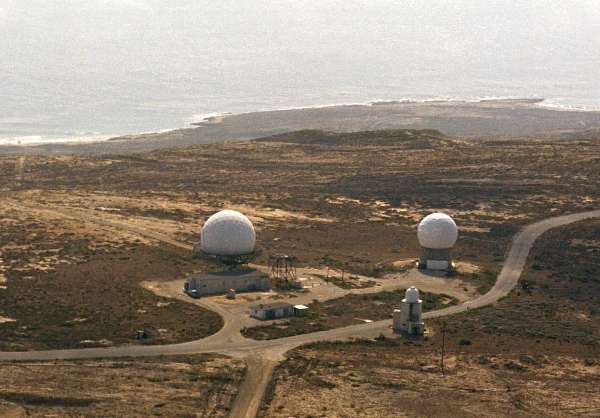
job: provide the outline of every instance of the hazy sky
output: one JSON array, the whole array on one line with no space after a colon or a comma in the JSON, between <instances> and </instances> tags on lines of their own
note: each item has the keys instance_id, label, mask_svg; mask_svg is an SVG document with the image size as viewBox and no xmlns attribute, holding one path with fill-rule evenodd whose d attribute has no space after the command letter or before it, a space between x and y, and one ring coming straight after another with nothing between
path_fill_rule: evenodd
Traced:
<instances>
[{"instance_id":1,"label":"hazy sky","mask_svg":"<svg viewBox=\"0 0 600 418\"><path fill-rule=\"evenodd\" d=\"M268 63L286 66L277 59L312 60L321 64L323 59L350 60L358 54L368 56L381 63L403 54L407 60L416 59L432 62L448 61L459 67L461 58L479 66L505 58L507 66L518 60L542 65L544 60L572 59L572 55L596 54L600 47L600 2L593 0L566 1L562 0L452 1L302 1L176 1L122 0L94 1L0 0L1 44L3 55L25 65L45 64L60 69L77 64L92 68L113 56L115 62L126 59L129 70L137 67L131 58L137 58L165 69L197 60L197 54L207 54L205 65L218 65L237 57L242 65L249 55L263 54Z\"/></svg>"},{"instance_id":2,"label":"hazy sky","mask_svg":"<svg viewBox=\"0 0 600 418\"><path fill-rule=\"evenodd\" d=\"M188 113L191 100L198 100L197 111L227 106L233 110L251 107L252 97L262 102L284 103L282 97L289 96L292 103L374 97L401 94L494 94L496 84L500 93L550 95L553 88L568 93L572 88L600 97L600 0L547 0L357 1L343 0L295 1L223 0L217 1L95 0L76 1L54 0L0 0L0 96L7 104L0 112L20 113L43 102L71 115L76 106L98 114L134 102L141 108L184 108Z\"/></svg>"}]
</instances>

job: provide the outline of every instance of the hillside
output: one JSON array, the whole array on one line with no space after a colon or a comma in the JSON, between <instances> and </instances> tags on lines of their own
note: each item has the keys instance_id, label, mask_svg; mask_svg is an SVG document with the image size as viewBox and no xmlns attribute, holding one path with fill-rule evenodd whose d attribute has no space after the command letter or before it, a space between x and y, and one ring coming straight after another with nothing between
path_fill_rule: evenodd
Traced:
<instances>
[{"instance_id":1,"label":"hillside","mask_svg":"<svg viewBox=\"0 0 600 418\"><path fill-rule=\"evenodd\" d=\"M254 140L258 142L269 142L337 146L393 146L411 149L416 149L431 148L453 144L455 141L436 130L427 129L423 130L407 129L398 129L394 130L367 131L353 132L344 132L340 133L320 130L303 130L271 136Z\"/></svg>"},{"instance_id":2,"label":"hillside","mask_svg":"<svg viewBox=\"0 0 600 418\"><path fill-rule=\"evenodd\" d=\"M392 102L373 105L347 105L246 113L213 118L194 123L195 128L185 128L162 132L120 136L109 141L83 144L70 143L24 146L0 145L0 154L23 155L96 155L141 153L155 150L215 143L247 140L309 129L327 132L349 132L383 130L401 130L407 133L417 129L423 135L437 136L436 130L451 136L481 139L529 139L546 137L563 133L600 129L600 112L576 111L565 111L545 108L528 100L492 100L477 102Z\"/></svg>"}]
</instances>

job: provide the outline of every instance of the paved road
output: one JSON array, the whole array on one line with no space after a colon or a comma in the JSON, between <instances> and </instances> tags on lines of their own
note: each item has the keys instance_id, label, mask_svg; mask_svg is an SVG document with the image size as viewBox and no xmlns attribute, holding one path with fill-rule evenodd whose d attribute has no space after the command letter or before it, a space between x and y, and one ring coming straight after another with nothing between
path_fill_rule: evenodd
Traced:
<instances>
[{"instance_id":1,"label":"paved road","mask_svg":"<svg viewBox=\"0 0 600 418\"><path fill-rule=\"evenodd\" d=\"M213 352L248 359L248 382L243 384L235 404L232 417L251 417L255 415L275 364L283 358L284 353L298 346L317 341L335 340L353 337L369 337L390 331L391 319L273 340L259 341L244 338L239 332L239 318L216 304L205 301L202 305L216 311L224 317L225 325L219 332L204 339L184 343L152 346L133 346L18 352L0 352L0 361L19 361L150 356L178 354L189 354ZM514 237L509 253L495 284L489 292L472 300L450 307L425 313L424 318L432 318L456 314L495 303L510 292L517 284L532 246L537 238L550 229L586 219L600 218L600 210L591 211L554 217L526 226ZM189 249L189 245L180 243L160 234L138 228L133 229L128 224L102 219L94 219L87 217L86 221L95 222L108 227L119 228L183 248ZM54 211L69 217L74 217L63 210ZM243 390L247 386L248 391Z\"/></svg>"}]
</instances>

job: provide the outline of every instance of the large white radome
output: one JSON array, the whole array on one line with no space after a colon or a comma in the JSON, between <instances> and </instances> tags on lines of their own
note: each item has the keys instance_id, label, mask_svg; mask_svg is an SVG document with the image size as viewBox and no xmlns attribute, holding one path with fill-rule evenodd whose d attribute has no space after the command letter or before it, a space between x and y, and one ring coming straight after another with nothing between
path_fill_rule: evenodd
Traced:
<instances>
[{"instance_id":1,"label":"large white radome","mask_svg":"<svg viewBox=\"0 0 600 418\"><path fill-rule=\"evenodd\" d=\"M256 237L255 231L251 222L246 216L239 212L231 210L225 210L215 213L207 220L202 228L201 235L201 248L204 253L215 255L229 256L233 256L249 254L253 252L255 247Z\"/></svg>"},{"instance_id":2,"label":"large white radome","mask_svg":"<svg viewBox=\"0 0 600 418\"><path fill-rule=\"evenodd\" d=\"M418 225L418 239L421 246L426 248L435 249L448 249L454 246L458 237L458 229L456 224L451 217L443 213L432 213L424 218Z\"/></svg>"}]
</instances>

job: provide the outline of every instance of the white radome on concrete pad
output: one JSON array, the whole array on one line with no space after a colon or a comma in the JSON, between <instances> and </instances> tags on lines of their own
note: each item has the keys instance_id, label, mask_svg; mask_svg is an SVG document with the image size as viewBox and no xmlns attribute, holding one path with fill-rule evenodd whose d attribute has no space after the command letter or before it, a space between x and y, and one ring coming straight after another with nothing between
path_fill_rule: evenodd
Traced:
<instances>
[{"instance_id":1,"label":"white radome on concrete pad","mask_svg":"<svg viewBox=\"0 0 600 418\"><path fill-rule=\"evenodd\" d=\"M250 254L255 250L256 236L254 228L250 220L240 212L232 210L223 210L212 215L205 223L202 228L201 235L201 250L207 254L223 256L234 256Z\"/></svg>"},{"instance_id":2,"label":"white radome on concrete pad","mask_svg":"<svg viewBox=\"0 0 600 418\"><path fill-rule=\"evenodd\" d=\"M454 246L458 238L458 229L456 224L451 217L443 213L432 213L424 218L419 224L417 234L420 245L425 248L436 249L448 249Z\"/></svg>"}]
</instances>

